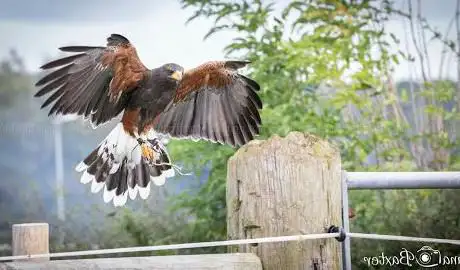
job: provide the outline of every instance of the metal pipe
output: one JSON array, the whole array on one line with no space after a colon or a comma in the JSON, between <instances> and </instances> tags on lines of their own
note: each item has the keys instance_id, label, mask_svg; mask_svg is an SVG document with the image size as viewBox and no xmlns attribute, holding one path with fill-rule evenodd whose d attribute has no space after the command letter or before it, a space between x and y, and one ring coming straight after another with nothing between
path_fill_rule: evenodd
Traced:
<instances>
[{"instance_id":1,"label":"metal pipe","mask_svg":"<svg viewBox=\"0 0 460 270\"><path fill-rule=\"evenodd\" d=\"M55 148L56 184L57 208L57 216L60 221L65 222L65 212L64 189L64 173L63 156L62 133L62 126L61 128L62 123L58 122L54 124L55 137L54 135L55 143Z\"/></svg>"},{"instance_id":2,"label":"metal pipe","mask_svg":"<svg viewBox=\"0 0 460 270\"><path fill-rule=\"evenodd\" d=\"M353 189L460 189L460 172L347 172L347 181L348 189L352 190Z\"/></svg>"},{"instance_id":3,"label":"metal pipe","mask_svg":"<svg viewBox=\"0 0 460 270\"><path fill-rule=\"evenodd\" d=\"M348 196L347 177L347 173L344 171L342 171L342 182L341 186L342 196L342 218L343 228L346 234L350 233L349 222L349 207ZM347 270L351 270L351 250L350 239L348 235L342 243L342 269Z\"/></svg>"}]
</instances>

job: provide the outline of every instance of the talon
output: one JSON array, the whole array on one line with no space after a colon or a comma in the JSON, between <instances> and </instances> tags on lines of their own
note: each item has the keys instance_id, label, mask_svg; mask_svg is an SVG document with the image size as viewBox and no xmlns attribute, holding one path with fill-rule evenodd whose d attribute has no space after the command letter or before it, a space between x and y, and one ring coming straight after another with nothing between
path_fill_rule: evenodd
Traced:
<instances>
[{"instance_id":1,"label":"talon","mask_svg":"<svg viewBox=\"0 0 460 270\"><path fill-rule=\"evenodd\" d=\"M140 145L143 145L145 142L145 140L139 137L138 136L137 141Z\"/></svg>"},{"instance_id":2,"label":"talon","mask_svg":"<svg viewBox=\"0 0 460 270\"><path fill-rule=\"evenodd\" d=\"M149 161L153 161L155 157L155 154L152 148L147 145L146 143L142 143L144 144L141 144L142 152L142 156L146 158Z\"/></svg>"}]
</instances>

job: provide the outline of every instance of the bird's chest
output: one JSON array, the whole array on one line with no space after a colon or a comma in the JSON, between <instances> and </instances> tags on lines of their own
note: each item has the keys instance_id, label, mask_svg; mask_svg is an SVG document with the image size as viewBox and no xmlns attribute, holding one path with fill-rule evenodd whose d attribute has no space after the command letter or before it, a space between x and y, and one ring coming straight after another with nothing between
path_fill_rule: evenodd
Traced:
<instances>
[{"instance_id":1,"label":"bird's chest","mask_svg":"<svg viewBox=\"0 0 460 270\"><path fill-rule=\"evenodd\" d=\"M152 109L156 108L162 110L169 102L173 96L173 91L151 88L141 89L135 91L132 96L130 104L135 108L148 109Z\"/></svg>"},{"instance_id":2,"label":"bird's chest","mask_svg":"<svg viewBox=\"0 0 460 270\"><path fill-rule=\"evenodd\" d=\"M146 88L142 89L136 90L133 94L131 98L130 105L133 109L139 109L139 117L138 122L140 126L147 124L152 121L156 116L162 112L172 99L174 95L173 89Z\"/></svg>"}]
</instances>

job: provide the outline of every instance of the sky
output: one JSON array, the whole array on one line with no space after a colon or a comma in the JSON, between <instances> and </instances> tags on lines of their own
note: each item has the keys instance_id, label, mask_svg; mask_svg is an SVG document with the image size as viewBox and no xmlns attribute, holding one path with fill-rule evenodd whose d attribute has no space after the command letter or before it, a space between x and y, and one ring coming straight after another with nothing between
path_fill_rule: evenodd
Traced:
<instances>
[{"instance_id":1,"label":"sky","mask_svg":"<svg viewBox=\"0 0 460 270\"><path fill-rule=\"evenodd\" d=\"M74 44L91 45L105 45L105 38L112 33L119 33L124 35L135 45L142 60L147 66L152 68L168 62L175 62L189 68L210 60L224 59L223 49L234 37L232 33L221 33L205 41L203 37L213 24L212 19L202 18L185 25L186 20L191 16L193 10L182 10L179 1L143 0L135 0L131 1L121 0L102 1L88 0L71 1L53 0L0 0L0 59L6 56L11 48L15 48L24 59L26 67L29 71L36 71L45 60L58 55L57 47ZM444 32L455 11L456 0L442 0L442 6L437 0L423 0L422 13L430 23ZM442 48L440 44L430 43L427 50L430 57L430 66L433 70L434 76L438 74ZM405 28L409 26L398 20L389 22L387 26L402 42L401 48L405 50ZM420 75L412 73L420 63L412 64L403 63L396 67L394 75L396 79ZM454 60L442 75L455 76ZM408 0L396 0L398 6L402 7ZM412 0L415 10L418 1ZM414 52L414 48L411 44L409 51Z\"/></svg>"},{"instance_id":2,"label":"sky","mask_svg":"<svg viewBox=\"0 0 460 270\"><path fill-rule=\"evenodd\" d=\"M134 1L119 0L103 1L86 0L72 1L48 0L0 0L0 35L2 36L0 44L0 58L6 56L11 48L15 48L25 60L27 70L37 70L40 65L44 63L44 59L58 55L58 47L72 44L93 45L105 45L106 37L113 33L118 33L124 35L136 46L139 56L147 66L152 68L168 62L176 62L188 68L211 59L220 59L224 57L222 49L231 40L231 36L223 36L203 41L203 37L209 29L212 24L210 20L197 20L185 26L185 22L192 12L188 10L183 10L177 1L140 0Z\"/></svg>"}]
</instances>

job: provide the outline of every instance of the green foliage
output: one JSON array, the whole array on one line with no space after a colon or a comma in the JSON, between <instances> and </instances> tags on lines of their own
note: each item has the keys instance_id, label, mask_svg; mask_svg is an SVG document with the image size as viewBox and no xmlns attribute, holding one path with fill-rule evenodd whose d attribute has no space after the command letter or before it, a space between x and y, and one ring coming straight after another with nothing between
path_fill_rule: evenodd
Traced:
<instances>
[{"instance_id":1,"label":"green foliage","mask_svg":"<svg viewBox=\"0 0 460 270\"><path fill-rule=\"evenodd\" d=\"M31 81L29 76L25 73L24 68L22 61L17 54L16 50L11 50L8 58L1 61L0 62L0 110L12 107L20 98L24 98L27 92L26 90L30 89Z\"/></svg>"},{"instance_id":2,"label":"green foliage","mask_svg":"<svg viewBox=\"0 0 460 270\"><path fill-rule=\"evenodd\" d=\"M191 195L185 192L181 195L171 200L172 205L170 211L172 213L180 213L183 215L193 217L186 226L176 232L177 236L176 239L189 242L198 242L206 239L225 240L226 234L226 219L225 186L221 183L225 183L226 169L226 162L234 150L227 146L220 146L205 142L191 142L179 141L169 145L171 155L185 163L189 169L193 168L197 168L201 169L207 166L211 166L211 169L208 180L200 189L197 194ZM208 249L208 251L223 251L223 248ZM191 252L204 252L200 248ZM200 176L201 171L196 170L196 174Z\"/></svg>"},{"instance_id":3,"label":"green foliage","mask_svg":"<svg viewBox=\"0 0 460 270\"><path fill-rule=\"evenodd\" d=\"M420 55L413 56L403 51L392 52L391 45L402 46L391 30L383 27L392 15L412 20L414 16L394 9L394 4L386 0L357 1L295 0L282 4L278 1L243 0L214 1L210 0L181 0L183 7L194 12L189 22L202 17L214 19L215 24L203 38L213 38L217 33L225 31L234 35L233 41L224 48L228 57L253 61L245 72L261 84L260 94L264 104L260 140L276 134L283 136L292 131L309 132L334 142L340 146L344 170L360 171L460 170L458 128L460 119L455 101L458 94L455 83L445 80L433 80L426 77L416 84L401 83L395 87L391 82L392 67L404 60L415 61ZM90 225L88 231L72 233L72 228L67 228L67 243L62 246L54 246L53 250L87 249L97 242L104 248L222 240L226 239L226 219L225 184L227 160L237 149L212 143L175 140L168 145L172 157L185 165L184 171L192 171L199 177L206 168L210 168L209 177L197 192L186 192L170 199L168 213L154 210L156 206L148 205L139 211L126 210L107 215L103 226L99 224ZM458 207L460 198L455 191L414 190L410 191L354 191L350 193L351 205L358 216L351 223L352 231L447 238L458 238L460 218ZM20 98L10 90L26 88L22 84L30 85L30 79L22 78L21 63L13 54L7 64L3 64L0 73L0 100L11 107ZM352 247L354 268L370 269L359 260L364 256L375 256L381 253L398 254L402 246L415 251L419 244L362 240L352 240ZM430 27L424 19L420 19L424 29L449 49L455 50L456 46ZM179 250L177 254L215 252L224 252L226 248ZM451 246L436 246L442 251L457 256L459 250ZM150 254L170 254L168 251ZM10 78L7 82L1 78Z\"/></svg>"},{"instance_id":4,"label":"green foliage","mask_svg":"<svg viewBox=\"0 0 460 270\"><path fill-rule=\"evenodd\" d=\"M412 20L412 15L395 9L392 1L291 1L283 7L280 15L275 12L276 1L212 1L182 0L183 8L195 11L189 22L199 17L214 18L215 24L204 38L211 38L217 33L224 31L235 35L233 42L224 48L228 57L247 59L253 62L247 72L262 85L261 95L263 102L261 139L277 134L284 135L294 130L313 133L340 144L344 168L349 170L396 171L456 169L459 165L455 154L459 148L455 128L459 115L452 104L456 91L453 82L423 80L416 90L396 88L390 83L392 67L403 60L412 61L417 58L407 52L390 50L392 45L400 47L400 41L384 25L392 15ZM397 191L385 192L361 191L351 193L351 200L358 216L352 223L353 230L357 231L452 237L447 231L457 232L458 214L439 215L446 205L453 206L460 201L448 191ZM196 196L184 195L174 202L177 209L186 209L187 213L198 218L190 226L194 227L193 239L205 240L225 239L225 163L235 150L205 142L199 144L177 141L173 145L173 156L193 168L201 168L205 164L211 164L211 176ZM354 241L354 253L355 265L359 265L359 258L370 252L377 254L384 250L396 251L402 245L385 243L371 244L367 241ZM423 29L434 32L422 17ZM444 44L451 44L439 34L435 37Z\"/></svg>"}]
</instances>

